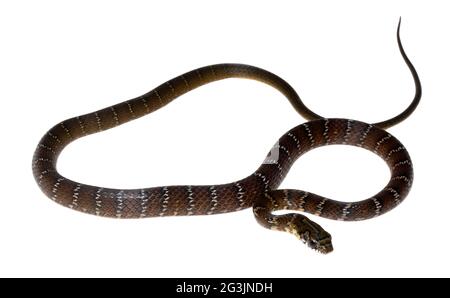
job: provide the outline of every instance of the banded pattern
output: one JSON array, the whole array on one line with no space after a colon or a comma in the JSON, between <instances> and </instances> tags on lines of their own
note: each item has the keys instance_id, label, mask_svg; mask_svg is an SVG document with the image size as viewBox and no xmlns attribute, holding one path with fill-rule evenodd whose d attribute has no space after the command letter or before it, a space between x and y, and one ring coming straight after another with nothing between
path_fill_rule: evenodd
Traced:
<instances>
[{"instance_id":1,"label":"banded pattern","mask_svg":"<svg viewBox=\"0 0 450 298\"><path fill-rule=\"evenodd\" d=\"M33 172L36 180L43 192L55 201L72 209L101 216L123 218L180 215L212 214L252 207L255 195L274 186L273 180L281 182L287 172L278 162L277 179L270 179L260 172L238 182L214 186L171 186L128 190L99 187L82 184L63 177L56 170L57 158L65 146L81 137L109 129L146 115L162 107L181 95L207 83L228 78L246 78L260 81L272 86L285 95L297 111L304 113L303 104L294 89L281 78L265 70L253 66L238 64L219 64L196 69L170 80L144 95L94 112L62 121L48 131L38 145L33 158Z\"/></svg>"}]
</instances>

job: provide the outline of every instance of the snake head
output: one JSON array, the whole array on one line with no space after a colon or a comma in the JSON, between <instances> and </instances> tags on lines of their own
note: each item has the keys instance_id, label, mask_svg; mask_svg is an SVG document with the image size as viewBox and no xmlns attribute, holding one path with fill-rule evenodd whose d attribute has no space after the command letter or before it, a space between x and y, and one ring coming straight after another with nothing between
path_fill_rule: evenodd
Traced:
<instances>
[{"instance_id":1,"label":"snake head","mask_svg":"<svg viewBox=\"0 0 450 298\"><path fill-rule=\"evenodd\" d=\"M326 254L334 250L333 249L333 248L331 240L331 235L325 231L323 231L323 232L319 234L315 233L309 234L311 233L306 232L301 235L302 240L311 248L321 253Z\"/></svg>"},{"instance_id":2,"label":"snake head","mask_svg":"<svg viewBox=\"0 0 450 298\"><path fill-rule=\"evenodd\" d=\"M317 223L313 222L306 217L299 214L295 214L295 218L290 225L290 231L311 248L321 253L326 254L334 250L331 241L331 235L327 232L319 225Z\"/></svg>"}]
</instances>

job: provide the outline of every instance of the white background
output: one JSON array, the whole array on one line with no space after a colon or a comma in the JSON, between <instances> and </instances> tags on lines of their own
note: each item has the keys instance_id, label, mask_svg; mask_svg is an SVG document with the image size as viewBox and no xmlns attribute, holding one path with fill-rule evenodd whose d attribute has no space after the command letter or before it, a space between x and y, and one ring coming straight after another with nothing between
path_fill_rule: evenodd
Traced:
<instances>
[{"instance_id":1,"label":"white background","mask_svg":"<svg viewBox=\"0 0 450 298\"><path fill-rule=\"evenodd\" d=\"M260 277L367 276L449 276L450 241L448 235L450 204L448 189L448 142L450 23L444 1L163 1L3 1L0 6L1 157L0 276ZM134 220L105 219L76 212L55 204L41 193L31 174L31 157L40 137L58 121L105 107L142 94L174 76L204 65L227 62L246 63L270 70L291 83L308 106L319 114L330 117L348 117L369 122L381 121L400 112L408 105L414 94L413 82L397 48L395 31L399 15L403 18L402 37L406 51L416 67L423 83L423 101L409 119L389 130L405 144L414 162L415 179L411 193L397 209L374 220L345 223L310 216L333 234L335 252L325 256L315 253L289 234L265 230L257 224L250 209L222 215ZM59 169L63 175L84 183L125 188L179 184L216 184L244 178L257 168L276 139L289 129L304 121L280 93L268 86L253 81L233 79L211 84L191 92L151 115L107 132L87 137L70 145L60 156ZM296 163L281 187L302 189L341 200L359 200L378 192L390 178L387 166L375 155L362 149L342 146L331 146L308 153Z\"/></svg>"}]
</instances>

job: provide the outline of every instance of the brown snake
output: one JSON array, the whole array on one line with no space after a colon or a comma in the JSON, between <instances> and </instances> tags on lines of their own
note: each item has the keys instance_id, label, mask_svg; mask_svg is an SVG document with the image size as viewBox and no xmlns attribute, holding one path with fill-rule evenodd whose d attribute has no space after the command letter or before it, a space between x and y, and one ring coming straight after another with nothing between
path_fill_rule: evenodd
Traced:
<instances>
[{"instance_id":1,"label":"brown snake","mask_svg":"<svg viewBox=\"0 0 450 298\"><path fill-rule=\"evenodd\" d=\"M275 215L271 211L282 209L303 211L327 218L339 220L359 220L372 218L390 210L399 204L409 192L413 178L412 164L408 152L398 140L383 129L394 125L408 117L416 107L421 97L421 86L417 73L403 50L399 35L400 22L396 36L400 51L414 78L416 89L415 98L408 108L396 117L379 123L371 124L345 119L325 119L308 109L291 86L281 78L263 69L241 64L219 64L196 69L170 80L144 95L95 112L64 120L53 127L43 136L33 156L33 174L41 190L54 201L76 210L101 216L123 218L132 218L162 216L214 214L235 211L252 206L257 219L264 227L291 232L296 235L311 247L323 253L332 251L331 236L317 224L298 213ZM257 80L273 86L287 97L298 113L310 121L293 128L279 139L263 163L253 174L239 181L220 185L182 186L170 186L135 189L111 189L78 183L60 175L56 168L58 155L68 144L81 137L112 128L148 114L164 106L179 96L205 84L227 78L244 78ZM339 202L300 190L276 190L297 158L313 148L333 144L346 144L368 149L384 159L391 171L390 181L378 194L359 202Z\"/></svg>"}]
</instances>

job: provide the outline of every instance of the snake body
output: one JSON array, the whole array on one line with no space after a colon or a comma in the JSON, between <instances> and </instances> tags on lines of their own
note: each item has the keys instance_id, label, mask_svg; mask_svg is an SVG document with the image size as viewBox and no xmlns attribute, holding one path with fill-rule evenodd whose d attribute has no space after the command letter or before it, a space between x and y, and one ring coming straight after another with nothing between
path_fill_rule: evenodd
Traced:
<instances>
[{"instance_id":1,"label":"snake body","mask_svg":"<svg viewBox=\"0 0 450 298\"><path fill-rule=\"evenodd\" d=\"M385 213L399 204L409 192L413 179L412 162L406 149L396 138L382 129L395 124L406 118L418 104L421 89L418 76L403 50L397 30L398 42L403 58L410 69L416 84L416 96L408 108L401 114L387 121L371 124L349 119L325 119L309 110L302 102L293 88L281 78L263 69L244 64L220 64L208 66L191 71L168 81L142 96L87 114L65 120L52 127L40 140L33 157L33 174L41 190L54 201L72 209L100 216L123 218L133 218L163 216L215 214L234 211L252 207L257 220L265 227L288 231L296 235L314 249L326 254L332 250L331 236L318 225L300 214L272 215L272 210L289 209L307 212L331 219L346 220L356 220L367 219ZM115 189L88 185L73 181L59 174L56 168L58 156L68 144L81 137L109 129L146 115L164 106L179 96L205 84L228 78L244 78L257 80L273 86L286 96L296 110L307 119L312 121L297 126L282 136L268 154L263 164L251 175L235 182L218 185L195 185L169 186L134 189ZM332 144L343 144L356 146L370 150L385 160L391 171L391 178L386 187L377 194L365 200L357 202L339 202L300 190L276 190L297 158L311 149Z\"/></svg>"}]
</instances>

